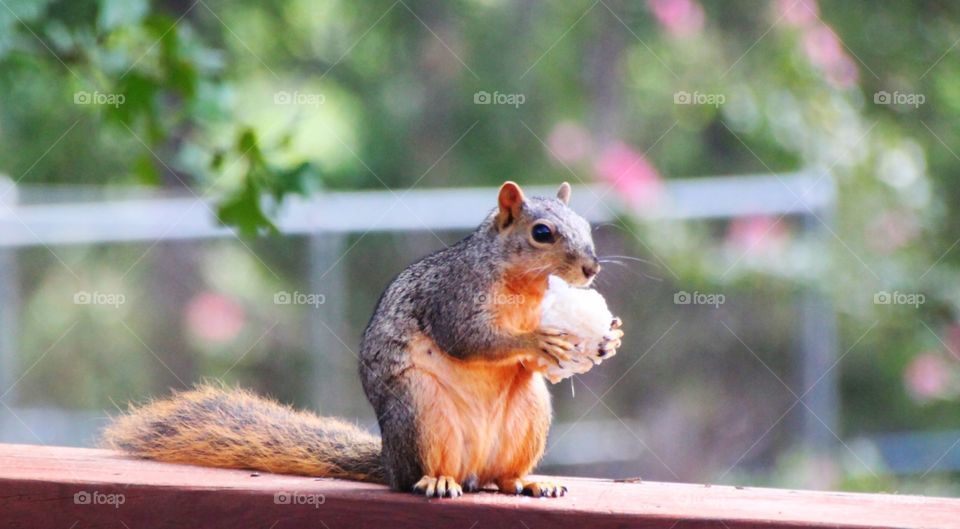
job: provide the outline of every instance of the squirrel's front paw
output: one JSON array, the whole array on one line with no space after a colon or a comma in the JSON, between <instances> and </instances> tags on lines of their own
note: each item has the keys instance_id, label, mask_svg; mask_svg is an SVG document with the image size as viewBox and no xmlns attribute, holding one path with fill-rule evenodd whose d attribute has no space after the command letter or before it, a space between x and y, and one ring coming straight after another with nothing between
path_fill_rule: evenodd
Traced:
<instances>
[{"instance_id":1,"label":"squirrel's front paw","mask_svg":"<svg viewBox=\"0 0 960 529\"><path fill-rule=\"evenodd\" d=\"M598 351L598 356L601 358L605 358L614 355L621 344L621 340L624 334L621 329L622 325L622 321L619 317L615 317L611 323L610 331L604 336L602 341L599 346Z\"/></svg>"},{"instance_id":2,"label":"squirrel's front paw","mask_svg":"<svg viewBox=\"0 0 960 529\"><path fill-rule=\"evenodd\" d=\"M447 476L434 477L425 475L413 486L413 493L422 494L429 498L433 497L440 498L455 498L463 495L463 490L460 484L457 483L453 477Z\"/></svg>"},{"instance_id":3,"label":"squirrel's front paw","mask_svg":"<svg viewBox=\"0 0 960 529\"><path fill-rule=\"evenodd\" d=\"M546 356L560 367L571 360L571 353L576 348L571 342L567 340L568 334L562 331L555 329L541 329L537 331L537 347L540 353Z\"/></svg>"}]
</instances>

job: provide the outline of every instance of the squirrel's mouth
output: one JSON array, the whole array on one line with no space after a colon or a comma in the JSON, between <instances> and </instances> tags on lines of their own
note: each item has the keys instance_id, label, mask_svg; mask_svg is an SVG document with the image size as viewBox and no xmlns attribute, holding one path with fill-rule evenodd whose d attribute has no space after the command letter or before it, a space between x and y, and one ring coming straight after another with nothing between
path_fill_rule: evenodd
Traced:
<instances>
[{"instance_id":1,"label":"squirrel's mouth","mask_svg":"<svg viewBox=\"0 0 960 529\"><path fill-rule=\"evenodd\" d=\"M596 276L594 275L589 278L585 278L581 277L581 281L572 283L570 283L576 286L584 288L592 285L593 281Z\"/></svg>"},{"instance_id":2,"label":"squirrel's mouth","mask_svg":"<svg viewBox=\"0 0 960 529\"><path fill-rule=\"evenodd\" d=\"M593 282L596 276L596 272L592 274L588 275L575 268L571 268L563 271L563 273L557 274L560 277L569 285L581 288L589 287Z\"/></svg>"}]
</instances>

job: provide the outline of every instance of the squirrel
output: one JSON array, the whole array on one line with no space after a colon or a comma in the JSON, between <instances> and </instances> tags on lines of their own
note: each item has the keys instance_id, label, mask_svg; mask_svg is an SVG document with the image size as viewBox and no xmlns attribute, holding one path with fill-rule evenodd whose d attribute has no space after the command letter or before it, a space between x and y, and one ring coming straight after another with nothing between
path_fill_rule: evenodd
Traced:
<instances>
[{"instance_id":1,"label":"squirrel","mask_svg":"<svg viewBox=\"0 0 960 529\"><path fill-rule=\"evenodd\" d=\"M464 239L409 266L397 276L382 295L360 341L359 370L363 388L377 415L381 439L347 422L299 411L243 390L204 385L137 407L116 419L103 433L103 446L159 461L348 479L386 484L397 491L410 491L430 497L453 498L494 484L501 493L557 497L567 493L565 485L526 478L544 453L552 413L550 395L533 358L541 355L558 364L570 358L573 338L555 329L541 328L539 307L552 274L575 286L588 286L600 270L588 222L568 207L572 187L563 182L555 197L526 197L518 184L508 181L500 187L497 205L477 229ZM598 353L602 356L617 350L623 335L620 319L615 317Z\"/></svg>"}]
</instances>

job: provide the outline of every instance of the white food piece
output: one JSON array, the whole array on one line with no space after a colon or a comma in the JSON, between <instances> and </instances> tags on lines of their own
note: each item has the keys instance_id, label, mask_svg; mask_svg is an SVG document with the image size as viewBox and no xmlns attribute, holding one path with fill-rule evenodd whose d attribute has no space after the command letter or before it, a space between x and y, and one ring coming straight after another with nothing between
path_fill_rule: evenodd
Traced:
<instances>
[{"instance_id":1,"label":"white food piece","mask_svg":"<svg viewBox=\"0 0 960 529\"><path fill-rule=\"evenodd\" d=\"M613 316L607 307L606 301L599 292L591 289L572 287L561 278L551 275L548 279L548 288L541 304L541 319L540 328L545 329L553 329L567 333L565 339L576 346L575 350L570 352L571 360L560 364L548 358L541 356L537 358L539 367L545 369L544 374L553 384L565 378L589 371L592 367L614 354L602 358L598 355L600 345L611 331Z\"/></svg>"}]
</instances>

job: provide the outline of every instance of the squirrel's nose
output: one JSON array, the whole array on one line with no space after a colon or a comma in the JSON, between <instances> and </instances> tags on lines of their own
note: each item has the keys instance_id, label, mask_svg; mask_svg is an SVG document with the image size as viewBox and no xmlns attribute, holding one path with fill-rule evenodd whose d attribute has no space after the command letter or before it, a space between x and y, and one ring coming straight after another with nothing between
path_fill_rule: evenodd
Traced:
<instances>
[{"instance_id":1,"label":"squirrel's nose","mask_svg":"<svg viewBox=\"0 0 960 529\"><path fill-rule=\"evenodd\" d=\"M586 264L582 265L582 270L583 274L586 279L590 279L598 273L600 269L599 263L595 260L594 260Z\"/></svg>"}]
</instances>

